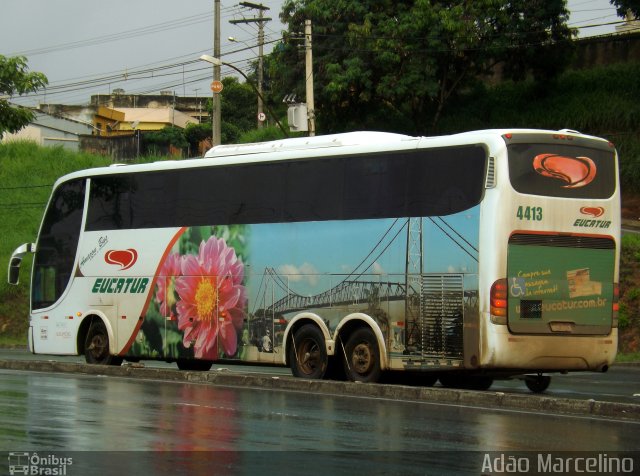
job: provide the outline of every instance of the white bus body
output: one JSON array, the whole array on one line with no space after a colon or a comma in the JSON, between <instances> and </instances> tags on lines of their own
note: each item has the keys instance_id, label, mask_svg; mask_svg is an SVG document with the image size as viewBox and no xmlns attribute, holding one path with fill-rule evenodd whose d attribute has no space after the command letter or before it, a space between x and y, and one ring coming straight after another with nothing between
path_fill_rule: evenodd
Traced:
<instances>
[{"instance_id":1,"label":"white bus body","mask_svg":"<svg viewBox=\"0 0 640 476\"><path fill-rule=\"evenodd\" d=\"M492 377L531 374L530 388L541 392L549 383L543 372L605 369L614 361L617 345L617 291L620 238L620 204L616 151L608 141L570 131L488 130L431 138L364 132L215 147L202 159L91 169L70 174L56 181L35 248L28 347L36 354L85 354L90 363L118 363L124 358L176 361L182 369L203 369L220 359L286 364L296 376L319 378L343 372L352 380L375 381L383 370L430 372L424 381L458 385L462 375L485 387ZM22 245L10 262L10 281L16 282L21 256L35 247Z\"/></svg>"}]
</instances>

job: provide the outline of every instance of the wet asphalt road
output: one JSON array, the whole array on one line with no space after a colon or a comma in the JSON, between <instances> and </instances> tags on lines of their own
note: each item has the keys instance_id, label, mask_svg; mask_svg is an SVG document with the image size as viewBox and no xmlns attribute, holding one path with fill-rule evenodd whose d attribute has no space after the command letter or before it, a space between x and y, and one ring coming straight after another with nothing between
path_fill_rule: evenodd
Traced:
<instances>
[{"instance_id":1,"label":"wet asphalt road","mask_svg":"<svg viewBox=\"0 0 640 476\"><path fill-rule=\"evenodd\" d=\"M481 474L485 457L520 452L534 464L539 456L552 452L564 457L572 452L593 455L636 451L640 446L640 423L599 418L539 414L523 411L499 411L466 406L312 394L106 377L1 370L0 375L0 452L33 452L75 458L75 466L68 466L66 474L85 474L88 467L96 474L155 474L351 474L355 471L364 474Z\"/></svg>"}]
</instances>

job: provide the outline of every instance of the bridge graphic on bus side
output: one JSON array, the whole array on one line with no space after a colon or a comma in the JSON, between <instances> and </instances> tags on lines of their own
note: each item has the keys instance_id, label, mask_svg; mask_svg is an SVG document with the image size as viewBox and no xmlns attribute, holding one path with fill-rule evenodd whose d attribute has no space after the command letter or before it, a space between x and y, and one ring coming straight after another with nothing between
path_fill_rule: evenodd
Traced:
<instances>
[{"instance_id":1,"label":"bridge graphic on bus side","mask_svg":"<svg viewBox=\"0 0 640 476\"><path fill-rule=\"evenodd\" d=\"M286 326L286 317L301 311L319 311L333 308L349 312L373 313L383 327L395 326L404 328L403 345L418 348L429 353L442 353L445 346L451 347L452 340L457 340L455 354L461 353L462 339L462 321L465 313L478 307L478 289L464 289L464 275L459 273L376 274L368 271L394 241L403 238L407 240L407 264L411 259L421 263L422 258L421 234L416 238L409 233L409 220L396 220L386 231L383 237L350 275L321 275L331 281L338 282L325 291L312 295L303 295L291 289L292 276L281 274L273 267L268 267L264 271L251 315L262 328L270 321ZM469 250L470 243L463 238L457 241L454 236L462 236L451 228L445 232L444 225L431 219L435 226L467 254L476 259ZM393 315L386 314L395 301ZM391 239L385 242L384 237L393 235ZM412 240L420 240L419 244L411 243ZM409 249L415 256L409 257ZM421 272L422 265L415 267ZM408 233L400 234L406 228ZM401 225L397 231L397 224Z\"/></svg>"},{"instance_id":2,"label":"bridge graphic on bus side","mask_svg":"<svg viewBox=\"0 0 640 476\"><path fill-rule=\"evenodd\" d=\"M407 295L406 283L382 281L358 281L343 281L327 291L311 296L304 296L289 290L286 295L276 301L271 305L257 310L254 314L286 314L299 311L342 306L354 306L376 302L405 300ZM465 306L472 306L477 305L477 290L465 290L464 294ZM274 282L278 282L278 287L282 288L283 278L273 268L268 268L264 275L270 277ZM264 302L266 298L262 297L261 301ZM439 276L434 274L424 276Z\"/></svg>"},{"instance_id":3,"label":"bridge graphic on bus side","mask_svg":"<svg viewBox=\"0 0 640 476\"><path fill-rule=\"evenodd\" d=\"M410 218L401 221L397 219L390 225L380 240L367 255L365 259L349 275L325 275L341 281L327 290L311 296L304 296L292 290L289 283L289 275L280 273L272 267L267 267L264 272L258 293L261 297L258 300L261 312L286 313L308 309L331 307L341 305L368 303L373 298L379 301L391 301L407 299L422 294L421 284L423 280L422 265L422 231L416 236L411 234L410 220L425 220L421 218L415 219ZM420 263L412 273L407 263L407 273L402 275L367 273L390 246L400 238L406 240L406 263L413 261ZM429 216L427 220L431 221L447 238L477 262L477 249L450 225L440 217L436 217L440 222ZM401 225L392 237L385 242L385 238L393 232L397 224ZM474 299L471 294L466 293L468 301ZM406 235L400 234L406 227ZM273 296L268 297L269 289ZM376 275L379 280L372 280ZM276 295L284 296L276 299Z\"/></svg>"}]
</instances>

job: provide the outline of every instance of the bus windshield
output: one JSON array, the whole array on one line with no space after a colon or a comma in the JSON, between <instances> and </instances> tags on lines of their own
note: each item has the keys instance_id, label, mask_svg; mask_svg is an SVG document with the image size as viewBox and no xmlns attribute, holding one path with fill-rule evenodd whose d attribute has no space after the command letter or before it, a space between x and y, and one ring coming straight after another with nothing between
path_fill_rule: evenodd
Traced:
<instances>
[{"instance_id":1,"label":"bus windshield","mask_svg":"<svg viewBox=\"0 0 640 476\"><path fill-rule=\"evenodd\" d=\"M604 149L599 141L592 147L568 143L547 142L543 143L513 143L508 145L510 181L515 190L524 194L568 198L577 198L604 199L612 196L616 186L615 180L616 174L613 148Z\"/></svg>"},{"instance_id":2,"label":"bus windshield","mask_svg":"<svg viewBox=\"0 0 640 476\"><path fill-rule=\"evenodd\" d=\"M32 282L32 308L36 309L48 307L56 302L62 295L71 277L81 229L85 189L85 181L81 179L63 184L55 190L44 219L37 244Z\"/></svg>"}]
</instances>

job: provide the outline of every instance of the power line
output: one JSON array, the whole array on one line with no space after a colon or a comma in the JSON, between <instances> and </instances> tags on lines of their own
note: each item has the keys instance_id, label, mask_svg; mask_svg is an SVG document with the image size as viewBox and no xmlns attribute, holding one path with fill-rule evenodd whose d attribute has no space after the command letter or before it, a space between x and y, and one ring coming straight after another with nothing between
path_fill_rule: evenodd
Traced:
<instances>
[{"instance_id":1,"label":"power line","mask_svg":"<svg viewBox=\"0 0 640 476\"><path fill-rule=\"evenodd\" d=\"M198 67L184 71L178 68L191 65L202 64L199 60L195 59L156 67L137 70L131 70L124 73L121 72L116 74L63 84L56 84L49 86L38 92L20 96L23 98L32 98L47 95L54 96L52 95L63 94L82 91L89 89L126 82L152 79L187 74L191 74L210 70L206 66ZM251 69L250 62L255 60L255 58L250 58L229 63L233 64L250 63L238 66L242 69ZM249 46L236 49L225 53L226 56L250 50L254 47L250 45ZM207 79L210 75L205 75L195 80L191 79L183 83L189 84L197 81ZM264 42L270 44L280 41L280 38ZM178 86L182 84L182 80L170 84ZM164 88L162 87L157 87L149 90L152 91ZM228 74L232 71L228 69ZM200 52L208 51L208 49Z\"/></svg>"},{"instance_id":2,"label":"power line","mask_svg":"<svg viewBox=\"0 0 640 476\"><path fill-rule=\"evenodd\" d=\"M29 185L10 187L0 187L0 191L7 190L29 189L38 188L52 187L52 185L54 184L45 184L41 185Z\"/></svg>"},{"instance_id":3,"label":"power line","mask_svg":"<svg viewBox=\"0 0 640 476\"><path fill-rule=\"evenodd\" d=\"M12 210L26 208L40 208L45 206L47 202L25 202L21 203L0 203L0 210Z\"/></svg>"},{"instance_id":4,"label":"power line","mask_svg":"<svg viewBox=\"0 0 640 476\"><path fill-rule=\"evenodd\" d=\"M56 52L91 46L143 36L147 35L186 27L201 23L210 22L213 15L212 11L208 11L177 19L174 19L142 27L101 36L55 45L12 53L10 56L20 55L23 56L34 56ZM231 16L239 9L236 7L225 7L227 17Z\"/></svg>"}]
</instances>

